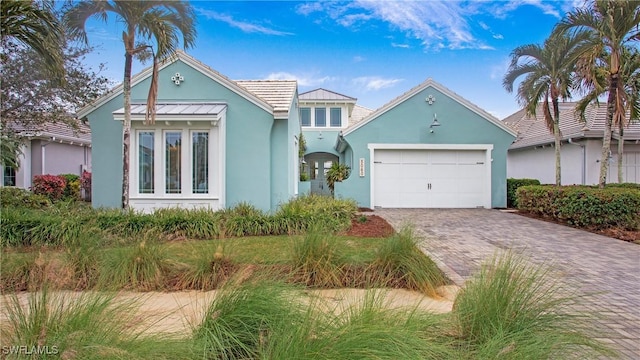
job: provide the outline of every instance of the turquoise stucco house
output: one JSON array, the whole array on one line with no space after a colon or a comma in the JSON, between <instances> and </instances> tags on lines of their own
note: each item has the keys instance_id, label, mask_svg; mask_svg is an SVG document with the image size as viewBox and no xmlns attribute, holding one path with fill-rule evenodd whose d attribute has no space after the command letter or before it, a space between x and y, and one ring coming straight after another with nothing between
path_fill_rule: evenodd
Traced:
<instances>
[{"instance_id":1,"label":"turquoise stucco house","mask_svg":"<svg viewBox=\"0 0 640 360\"><path fill-rule=\"evenodd\" d=\"M132 78L132 123L130 153L130 205L132 209L148 212L165 207L205 208L220 209L246 201L263 210L272 210L298 193L299 174L298 159L298 138L300 131L297 103L297 85L295 81L232 81L183 52L159 65L159 85L155 125L147 125L143 123L152 69L146 69ZM122 86L120 85L79 112L78 117L88 119L92 132L93 157L92 162L92 201L94 207L120 207L122 176L122 121L124 116Z\"/></svg>"},{"instance_id":2,"label":"turquoise stucco house","mask_svg":"<svg viewBox=\"0 0 640 360\"><path fill-rule=\"evenodd\" d=\"M506 161L507 151L517 134L497 119L440 84L429 79L375 111L358 105L354 98L321 88L298 95L296 81L277 80L233 81L184 53L179 51L176 56L160 65L156 123L148 126L143 123L151 73L149 68L132 78L132 123L130 167L130 204L133 209L148 212L164 207L200 207L218 209L246 201L265 211L273 211L282 203L301 194L312 193L355 199L360 207L442 207L457 208L506 206ZM79 112L79 117L88 119L92 130L93 206L98 207L119 207L122 177L122 121L124 116L122 86L118 87ZM324 181L326 172L336 161L352 168L350 177L335 186L333 195ZM300 133L305 139L304 156L299 156ZM309 181L300 182L300 171L305 172Z\"/></svg>"}]
</instances>

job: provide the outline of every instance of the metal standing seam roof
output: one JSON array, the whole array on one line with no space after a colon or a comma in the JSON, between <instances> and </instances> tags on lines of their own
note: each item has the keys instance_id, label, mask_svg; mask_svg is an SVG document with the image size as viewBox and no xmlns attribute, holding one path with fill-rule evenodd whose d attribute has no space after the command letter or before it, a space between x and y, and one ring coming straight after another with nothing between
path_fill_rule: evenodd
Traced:
<instances>
[{"instance_id":1,"label":"metal standing seam roof","mask_svg":"<svg viewBox=\"0 0 640 360\"><path fill-rule=\"evenodd\" d=\"M576 102L565 102L559 104L560 116L560 131L562 135L562 139L591 137L596 138L602 137L607 113L606 104L595 105L590 105L585 112L585 121L583 122L575 112ZM554 137L547 127L544 117L544 113L540 104L535 117L526 115L525 110L521 110L511 115L502 121L518 131L518 136L510 148L513 149L546 144L554 142ZM640 139L640 122L632 122L625 130L625 139ZM614 129L614 135L618 134L618 130Z\"/></svg>"},{"instance_id":2,"label":"metal standing seam roof","mask_svg":"<svg viewBox=\"0 0 640 360\"><path fill-rule=\"evenodd\" d=\"M267 102L274 110L274 115L277 117L288 117L288 113L297 91L297 81L293 80L237 80L236 83L261 99Z\"/></svg>"},{"instance_id":3,"label":"metal standing seam roof","mask_svg":"<svg viewBox=\"0 0 640 360\"><path fill-rule=\"evenodd\" d=\"M156 115L218 115L226 108L226 104L222 103L160 103L156 105ZM131 104L131 115L146 115L147 104ZM113 112L114 115L124 115L124 107Z\"/></svg>"}]
</instances>

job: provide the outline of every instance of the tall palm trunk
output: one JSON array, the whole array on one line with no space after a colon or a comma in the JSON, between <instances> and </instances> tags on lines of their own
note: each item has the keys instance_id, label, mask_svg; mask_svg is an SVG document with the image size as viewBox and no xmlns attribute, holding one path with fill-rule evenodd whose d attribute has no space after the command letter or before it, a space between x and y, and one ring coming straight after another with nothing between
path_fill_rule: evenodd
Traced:
<instances>
[{"instance_id":1,"label":"tall palm trunk","mask_svg":"<svg viewBox=\"0 0 640 360\"><path fill-rule=\"evenodd\" d=\"M618 183L622 183L624 182L623 175L623 153L624 139L623 126L623 122L620 122L619 127L619 137L617 151L618 159L617 157L618 171Z\"/></svg>"},{"instance_id":2,"label":"tall palm trunk","mask_svg":"<svg viewBox=\"0 0 640 360\"><path fill-rule=\"evenodd\" d=\"M602 151L600 160L601 162L599 178L599 188L605 188L608 168L608 163L611 143L613 118L615 110L615 104L617 97L617 93L619 77L617 72L612 72L609 78L609 87L607 105L607 118L605 122Z\"/></svg>"},{"instance_id":3,"label":"tall palm trunk","mask_svg":"<svg viewBox=\"0 0 640 360\"><path fill-rule=\"evenodd\" d=\"M559 126L559 109L558 98L554 97L552 100L552 104L554 109L553 128L555 143L555 181L557 186L562 186L561 179L561 134Z\"/></svg>"},{"instance_id":4,"label":"tall palm trunk","mask_svg":"<svg viewBox=\"0 0 640 360\"><path fill-rule=\"evenodd\" d=\"M132 54L129 48L127 48L125 54L125 62L123 86L124 108L123 139L123 167L122 190L122 207L125 211L129 209L129 162L131 122L131 82Z\"/></svg>"}]
</instances>

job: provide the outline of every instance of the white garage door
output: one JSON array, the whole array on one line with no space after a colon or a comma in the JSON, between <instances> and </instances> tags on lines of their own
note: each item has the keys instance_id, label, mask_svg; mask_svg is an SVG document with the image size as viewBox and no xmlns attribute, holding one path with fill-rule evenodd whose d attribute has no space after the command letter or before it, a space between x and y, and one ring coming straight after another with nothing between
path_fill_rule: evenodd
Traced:
<instances>
[{"instance_id":1,"label":"white garage door","mask_svg":"<svg viewBox=\"0 0 640 360\"><path fill-rule=\"evenodd\" d=\"M487 198L490 206L490 183L488 183L487 171L490 171L490 164L486 164L486 151L482 150L385 150L374 151L374 180L373 184L374 206L392 208L470 208L487 206Z\"/></svg>"}]
</instances>

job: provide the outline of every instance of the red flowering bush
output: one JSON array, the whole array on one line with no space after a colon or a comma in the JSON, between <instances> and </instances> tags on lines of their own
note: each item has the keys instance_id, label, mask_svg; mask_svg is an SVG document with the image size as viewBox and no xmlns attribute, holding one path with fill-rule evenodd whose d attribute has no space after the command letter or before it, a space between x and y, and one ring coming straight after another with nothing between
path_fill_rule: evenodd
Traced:
<instances>
[{"instance_id":1,"label":"red flowering bush","mask_svg":"<svg viewBox=\"0 0 640 360\"><path fill-rule=\"evenodd\" d=\"M36 175L33 180L33 184L30 190L35 194L47 196L51 200L58 200L63 197L66 186L66 180L63 176L49 175Z\"/></svg>"},{"instance_id":2,"label":"red flowering bush","mask_svg":"<svg viewBox=\"0 0 640 360\"><path fill-rule=\"evenodd\" d=\"M81 187L84 192L85 199L90 199L91 195L92 177L92 173L84 170L80 179L80 183Z\"/></svg>"}]
</instances>

